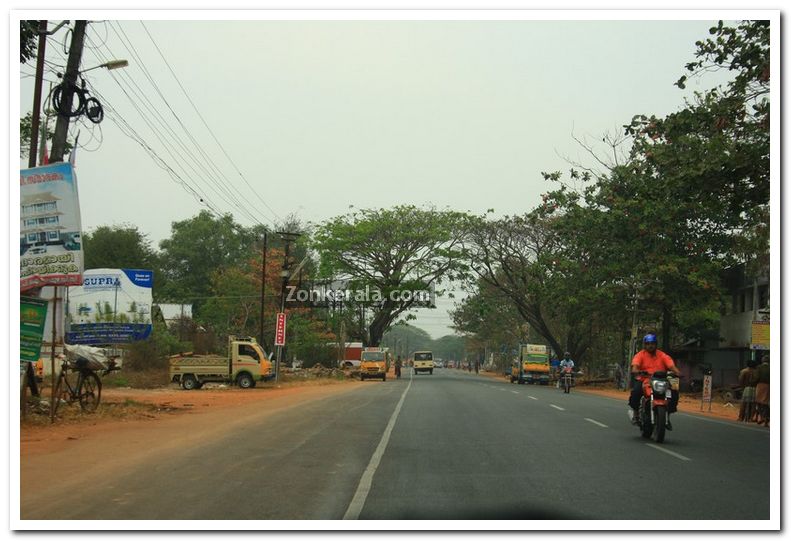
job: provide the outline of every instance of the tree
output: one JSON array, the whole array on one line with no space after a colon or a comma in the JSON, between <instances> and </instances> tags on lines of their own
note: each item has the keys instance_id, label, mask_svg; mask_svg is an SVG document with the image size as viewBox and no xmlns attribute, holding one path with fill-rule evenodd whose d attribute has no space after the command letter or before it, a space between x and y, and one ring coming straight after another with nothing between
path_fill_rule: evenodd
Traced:
<instances>
[{"instance_id":1,"label":"tree","mask_svg":"<svg viewBox=\"0 0 791 541\"><path fill-rule=\"evenodd\" d=\"M160 247L163 278L160 289L160 295L165 298L187 300L195 300L196 306L200 306L211 294L212 275L218 270L233 266L246 259L252 254L256 243L260 242L263 232L262 227L245 228L235 223L232 216L228 214L218 217L213 216L209 211L203 210L195 217L172 224L170 238L160 241Z\"/></svg>"},{"instance_id":2,"label":"tree","mask_svg":"<svg viewBox=\"0 0 791 541\"><path fill-rule=\"evenodd\" d=\"M38 33L39 21L23 20L20 23L20 63L25 63L32 59L34 59L37 53Z\"/></svg>"},{"instance_id":3,"label":"tree","mask_svg":"<svg viewBox=\"0 0 791 541\"><path fill-rule=\"evenodd\" d=\"M320 276L326 279L349 278L352 286L363 290L367 287L372 293L374 301L367 306L371 311L370 319L366 318L365 342L372 346L378 346L384 333L398 317L416 305L416 299L403 297L400 292L424 290L447 279L454 279L465 267L461 243L465 216L457 212L418 208L413 206L398 206L391 209L359 210L326 222L314 233L313 246L320 255Z\"/></svg>"},{"instance_id":4,"label":"tree","mask_svg":"<svg viewBox=\"0 0 791 541\"><path fill-rule=\"evenodd\" d=\"M681 224L699 232L698 237L706 243L703 248L726 265L754 261L760 266L768 263L769 241L769 120L770 106L769 21L744 21L736 27L725 27L721 21L709 31L715 38L697 42L696 60L685 67L693 78L714 70L733 71L733 79L725 86L696 94L694 101L679 111L662 118L637 115L625 131L635 137L632 165L641 170L643 176L661 180L662 192L655 199L672 206L686 220ZM675 83L683 89L688 76L684 76Z\"/></svg>"},{"instance_id":5,"label":"tree","mask_svg":"<svg viewBox=\"0 0 791 541\"><path fill-rule=\"evenodd\" d=\"M124 268L147 269L155 270L157 266L157 254L151 247L147 235L140 232L136 226L126 224L122 225L101 226L88 233L83 233L82 238L86 269L103 268Z\"/></svg>"}]
</instances>

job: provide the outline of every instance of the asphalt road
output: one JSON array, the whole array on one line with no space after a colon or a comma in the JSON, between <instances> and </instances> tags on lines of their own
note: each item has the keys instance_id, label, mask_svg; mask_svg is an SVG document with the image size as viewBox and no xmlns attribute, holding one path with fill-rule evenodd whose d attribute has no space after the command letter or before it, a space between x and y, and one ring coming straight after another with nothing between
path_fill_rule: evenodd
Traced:
<instances>
[{"instance_id":1,"label":"asphalt road","mask_svg":"<svg viewBox=\"0 0 791 541\"><path fill-rule=\"evenodd\" d=\"M353 391L292 407L272 416L251 417L247 423L223 435L127 468L119 467L115 475L94 479L88 473L79 490L37 501L34 494L23 498L22 519L637 519L691 519L726 520L769 519L769 437L767 429L679 413L673 416L674 429L662 445L646 441L628 422L624 402L576 392L567 395L554 388L513 384L453 370L439 369L432 375L411 376L407 369L402 380L369 381Z\"/></svg>"}]
</instances>

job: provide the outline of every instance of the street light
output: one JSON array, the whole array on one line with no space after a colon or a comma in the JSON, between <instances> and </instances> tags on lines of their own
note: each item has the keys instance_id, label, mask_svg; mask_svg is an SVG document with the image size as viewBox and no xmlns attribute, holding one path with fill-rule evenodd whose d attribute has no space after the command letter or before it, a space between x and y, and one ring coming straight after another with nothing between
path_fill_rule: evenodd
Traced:
<instances>
[{"instance_id":1,"label":"street light","mask_svg":"<svg viewBox=\"0 0 791 541\"><path fill-rule=\"evenodd\" d=\"M126 67L129 65L127 60L123 59L119 59L117 60L111 60L107 62L91 68L85 70L81 70L80 73L84 73L98 68L105 68L111 70Z\"/></svg>"}]
</instances>

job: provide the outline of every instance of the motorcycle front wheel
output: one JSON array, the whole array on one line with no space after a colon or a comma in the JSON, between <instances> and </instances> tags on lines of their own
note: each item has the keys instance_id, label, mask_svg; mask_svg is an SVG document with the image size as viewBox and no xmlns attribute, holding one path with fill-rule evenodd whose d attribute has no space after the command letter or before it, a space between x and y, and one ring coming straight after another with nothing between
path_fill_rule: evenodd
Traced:
<instances>
[{"instance_id":1,"label":"motorcycle front wheel","mask_svg":"<svg viewBox=\"0 0 791 541\"><path fill-rule=\"evenodd\" d=\"M652 435L653 429L651 422L651 413L649 409L643 404L640 409L640 413L641 431L643 438L650 439Z\"/></svg>"},{"instance_id":2,"label":"motorcycle front wheel","mask_svg":"<svg viewBox=\"0 0 791 541\"><path fill-rule=\"evenodd\" d=\"M654 429L654 438L657 443L662 443L665 437L667 414L665 406L657 406L655 412L655 419L656 421Z\"/></svg>"}]
</instances>

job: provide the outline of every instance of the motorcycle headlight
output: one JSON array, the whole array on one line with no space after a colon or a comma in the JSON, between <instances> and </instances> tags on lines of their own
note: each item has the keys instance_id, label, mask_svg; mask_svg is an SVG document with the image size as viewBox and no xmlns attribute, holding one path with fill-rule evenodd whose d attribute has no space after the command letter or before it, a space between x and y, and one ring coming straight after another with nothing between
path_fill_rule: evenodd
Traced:
<instances>
[{"instance_id":1,"label":"motorcycle headlight","mask_svg":"<svg viewBox=\"0 0 791 541\"><path fill-rule=\"evenodd\" d=\"M668 382L661 380L653 380L652 383L652 388L654 392L662 394L666 392L668 388Z\"/></svg>"}]
</instances>

